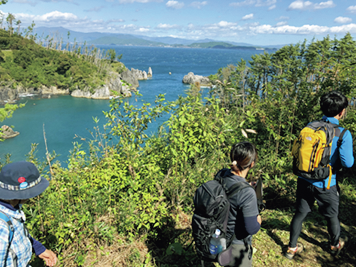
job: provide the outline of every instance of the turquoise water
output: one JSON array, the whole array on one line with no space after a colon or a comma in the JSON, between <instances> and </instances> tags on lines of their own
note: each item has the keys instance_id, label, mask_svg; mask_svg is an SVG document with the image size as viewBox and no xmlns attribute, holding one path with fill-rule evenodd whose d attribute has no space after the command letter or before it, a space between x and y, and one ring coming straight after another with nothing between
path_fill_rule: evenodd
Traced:
<instances>
[{"instance_id":1,"label":"turquoise water","mask_svg":"<svg viewBox=\"0 0 356 267\"><path fill-rule=\"evenodd\" d=\"M54 149L59 155L58 159L65 166L68 158L69 152L73 147L73 142L79 142L86 146L86 142L80 138L90 139L92 130L95 125L92 118L96 117L100 119L100 126L106 122L102 111L109 111L109 100L95 100L65 96L53 96L49 99L42 99L33 97L20 99L18 103L26 103L25 107L15 111L14 116L2 123L9 125L13 125L15 130L21 132L18 136L0 143L0 160L4 160L4 154L10 153L12 161L25 160L26 154L30 151L32 142L38 144L37 157L43 160L45 156L45 147L43 133L43 128L45 129L48 149L51 153ZM190 72L205 76L216 73L219 68L232 64L236 65L242 59L249 60L251 56L262 51L248 50L189 49L175 48L163 48L116 46L98 46L102 49L115 49L118 54L123 54L121 61L128 67L147 71L150 66L153 72L153 78L146 81L140 81L139 91L143 95L142 100L152 103L158 94L165 94L167 100L176 100L179 95L183 95L188 86L182 83L183 76ZM162 119L150 126L152 132L162 123ZM138 103L132 97L126 100L132 103Z\"/></svg>"}]
</instances>

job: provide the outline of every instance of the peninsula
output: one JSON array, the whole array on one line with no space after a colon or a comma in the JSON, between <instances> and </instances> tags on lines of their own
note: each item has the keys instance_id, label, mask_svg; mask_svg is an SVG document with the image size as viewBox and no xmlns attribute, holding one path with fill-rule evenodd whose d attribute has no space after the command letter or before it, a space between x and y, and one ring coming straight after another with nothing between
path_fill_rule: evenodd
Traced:
<instances>
[{"instance_id":1,"label":"peninsula","mask_svg":"<svg viewBox=\"0 0 356 267\"><path fill-rule=\"evenodd\" d=\"M145 71L133 69L129 70L123 63L119 61L122 55L116 55L115 49L110 49L105 51L94 47L80 46L76 44L65 44L48 39L46 43L39 41L33 36L23 36L19 33L12 31L0 29L0 103L10 103L16 101L19 96L32 95L41 95L45 97L58 94L69 94L75 97L83 97L97 99L109 99L113 97L121 95L126 97L131 96L131 92L136 90L139 85L139 80L144 80L152 77L152 69Z\"/></svg>"}]
</instances>

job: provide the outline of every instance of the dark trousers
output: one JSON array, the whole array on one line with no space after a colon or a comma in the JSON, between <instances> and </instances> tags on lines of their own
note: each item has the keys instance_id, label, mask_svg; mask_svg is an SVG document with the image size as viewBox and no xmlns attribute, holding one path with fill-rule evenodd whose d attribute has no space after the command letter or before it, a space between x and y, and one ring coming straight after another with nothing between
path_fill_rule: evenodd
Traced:
<instances>
[{"instance_id":1,"label":"dark trousers","mask_svg":"<svg viewBox=\"0 0 356 267\"><path fill-rule=\"evenodd\" d=\"M328 190L325 188L318 188L314 186L310 183L302 179L298 178L297 192L296 211L291 223L290 230L290 238L289 247L295 248L297 244L297 240L301 232L303 222L308 213L310 212L316 200L319 207L319 211L325 218L327 222L327 227L330 238L330 245L335 246L338 244L340 235L340 223L338 218L339 206L339 194L337 186L333 186Z\"/></svg>"},{"instance_id":2,"label":"dark trousers","mask_svg":"<svg viewBox=\"0 0 356 267\"><path fill-rule=\"evenodd\" d=\"M251 267L252 265L252 256L253 250L251 245L247 244L232 244L232 259L229 264L228 267Z\"/></svg>"}]
</instances>

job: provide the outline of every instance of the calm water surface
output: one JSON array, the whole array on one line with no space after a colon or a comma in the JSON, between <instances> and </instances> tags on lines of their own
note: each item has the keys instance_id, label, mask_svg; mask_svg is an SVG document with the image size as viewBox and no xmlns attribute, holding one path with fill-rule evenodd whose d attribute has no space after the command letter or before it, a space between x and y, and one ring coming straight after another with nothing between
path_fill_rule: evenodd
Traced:
<instances>
[{"instance_id":1,"label":"calm water surface","mask_svg":"<svg viewBox=\"0 0 356 267\"><path fill-rule=\"evenodd\" d=\"M67 164L69 152L73 147L73 142L83 143L84 148L87 144L81 138L91 138L90 132L94 126L93 117L99 118L102 126L106 121L101 111L109 111L109 100L95 100L65 96L53 97L49 99L29 98L22 98L18 103L26 103L25 107L16 111L11 119L6 120L3 124L13 125L15 130L20 132L19 136L0 143L0 161L4 160L4 154L10 153L12 161L25 160L27 154L30 150L33 143L38 144L37 157L42 160L45 156L45 147L43 133L43 127L45 130L49 152L55 150L63 166ZM248 50L189 49L175 48L131 47L123 46L98 46L102 49L115 49L118 54L123 54L121 61L128 67L147 71L151 66L154 78L146 81L140 81L139 91L144 96L136 102L134 96L126 100L132 103L140 103L141 101L154 102L156 94L165 94L167 100L175 100L180 95L184 95L188 86L181 83L183 78L189 71L204 76L216 73L219 68L232 64L236 65L241 59L250 60L251 56L262 51ZM150 126L150 131L155 131L162 122L162 119Z\"/></svg>"}]
</instances>

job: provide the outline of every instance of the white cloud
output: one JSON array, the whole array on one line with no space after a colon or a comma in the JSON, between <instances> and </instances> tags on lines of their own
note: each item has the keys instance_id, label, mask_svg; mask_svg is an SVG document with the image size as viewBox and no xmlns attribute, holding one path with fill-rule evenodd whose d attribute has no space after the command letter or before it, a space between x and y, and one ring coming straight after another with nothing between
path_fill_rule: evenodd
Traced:
<instances>
[{"instance_id":1,"label":"white cloud","mask_svg":"<svg viewBox=\"0 0 356 267\"><path fill-rule=\"evenodd\" d=\"M103 10L104 6L100 6L98 7L94 7L87 10L83 10L86 12L100 12L102 8Z\"/></svg>"},{"instance_id":2,"label":"white cloud","mask_svg":"<svg viewBox=\"0 0 356 267\"><path fill-rule=\"evenodd\" d=\"M282 26L287 25L287 21L281 21L277 23L276 26Z\"/></svg>"},{"instance_id":3,"label":"white cloud","mask_svg":"<svg viewBox=\"0 0 356 267\"><path fill-rule=\"evenodd\" d=\"M256 7L261 6L268 6L276 4L277 0L257 0L255 7L256 5Z\"/></svg>"},{"instance_id":4,"label":"white cloud","mask_svg":"<svg viewBox=\"0 0 356 267\"><path fill-rule=\"evenodd\" d=\"M93 20L87 17L81 18L72 13L63 13L58 11L55 11L41 15L34 15L21 13L13 14L17 19L21 19L23 26L30 25L34 20L36 27L46 26L44 27L56 27L61 26L68 29L81 32L101 32L124 33L132 34L135 33L141 33L146 31L150 27L144 26L138 26L134 24L130 24L122 25L123 19L97 20Z\"/></svg>"},{"instance_id":5,"label":"white cloud","mask_svg":"<svg viewBox=\"0 0 356 267\"><path fill-rule=\"evenodd\" d=\"M269 7L268 10L272 10L276 8L276 5L273 5Z\"/></svg>"},{"instance_id":6,"label":"white cloud","mask_svg":"<svg viewBox=\"0 0 356 267\"><path fill-rule=\"evenodd\" d=\"M179 25L175 25L165 24L160 23L156 28L161 29L173 29L181 27Z\"/></svg>"},{"instance_id":7,"label":"white cloud","mask_svg":"<svg viewBox=\"0 0 356 267\"><path fill-rule=\"evenodd\" d=\"M275 20L287 20L291 19L287 16L280 16L280 17Z\"/></svg>"},{"instance_id":8,"label":"white cloud","mask_svg":"<svg viewBox=\"0 0 356 267\"><path fill-rule=\"evenodd\" d=\"M107 23L114 23L121 22L119 23L124 22L126 21L122 19L121 19L112 19L107 21L109 22Z\"/></svg>"},{"instance_id":9,"label":"white cloud","mask_svg":"<svg viewBox=\"0 0 356 267\"><path fill-rule=\"evenodd\" d=\"M183 8L184 4L183 2L173 1L175 0L171 0L167 2L166 5L166 6L170 8L177 9Z\"/></svg>"},{"instance_id":10,"label":"white cloud","mask_svg":"<svg viewBox=\"0 0 356 267\"><path fill-rule=\"evenodd\" d=\"M191 3L190 6L194 7L199 9L204 6L207 5L208 2L207 1L199 2L195 1Z\"/></svg>"},{"instance_id":11,"label":"white cloud","mask_svg":"<svg viewBox=\"0 0 356 267\"><path fill-rule=\"evenodd\" d=\"M288 9L291 10L301 10L310 9L315 10L320 9L331 8L335 6L335 4L330 0L325 2L315 3L309 2L311 1L296 0L289 5Z\"/></svg>"},{"instance_id":12,"label":"white cloud","mask_svg":"<svg viewBox=\"0 0 356 267\"><path fill-rule=\"evenodd\" d=\"M254 0L244 0L246 1L238 2L230 3L230 6L234 6L237 7L241 6L252 5L256 3L256 1Z\"/></svg>"},{"instance_id":13,"label":"white cloud","mask_svg":"<svg viewBox=\"0 0 356 267\"><path fill-rule=\"evenodd\" d=\"M354 6L349 6L347 9L348 11L352 13L356 13L356 5Z\"/></svg>"},{"instance_id":14,"label":"white cloud","mask_svg":"<svg viewBox=\"0 0 356 267\"><path fill-rule=\"evenodd\" d=\"M352 19L347 17L343 17L339 16L340 17L335 18L334 22L343 24L348 23L349 23L353 20Z\"/></svg>"},{"instance_id":15,"label":"white cloud","mask_svg":"<svg viewBox=\"0 0 356 267\"><path fill-rule=\"evenodd\" d=\"M38 3L32 1L26 0L13 0L14 3L24 4L28 4L32 6L34 6Z\"/></svg>"},{"instance_id":16,"label":"white cloud","mask_svg":"<svg viewBox=\"0 0 356 267\"><path fill-rule=\"evenodd\" d=\"M137 3L143 3L158 2L163 2L163 0L119 0L119 3L124 4Z\"/></svg>"},{"instance_id":17,"label":"white cloud","mask_svg":"<svg viewBox=\"0 0 356 267\"><path fill-rule=\"evenodd\" d=\"M252 12L251 14L245 15L242 19L242 20L246 20L253 19L254 14Z\"/></svg>"},{"instance_id":18,"label":"white cloud","mask_svg":"<svg viewBox=\"0 0 356 267\"><path fill-rule=\"evenodd\" d=\"M318 4L314 4L314 9L318 9L331 8L335 6L336 5L332 2L334 1L329 0L331 1L322 2Z\"/></svg>"},{"instance_id":19,"label":"white cloud","mask_svg":"<svg viewBox=\"0 0 356 267\"><path fill-rule=\"evenodd\" d=\"M263 25L255 27L251 27L250 30L256 34L300 34L305 35L310 34L330 34L345 33L349 32L352 33L356 33L356 24L350 24L346 25L331 27L315 25L304 25L299 27L286 25L274 27L270 25Z\"/></svg>"},{"instance_id":20,"label":"white cloud","mask_svg":"<svg viewBox=\"0 0 356 267\"><path fill-rule=\"evenodd\" d=\"M243 1L230 3L230 6L241 7L239 6L255 5L256 7L265 6L270 6L276 4L277 0L247 0Z\"/></svg>"},{"instance_id":21,"label":"white cloud","mask_svg":"<svg viewBox=\"0 0 356 267\"><path fill-rule=\"evenodd\" d=\"M71 21L78 20L78 17L75 15L71 13L64 13L57 11L52 11L54 12L47 13L43 15L32 15L20 13L16 14L15 17L17 18L27 20L25 19L34 20L35 22L39 22L58 21Z\"/></svg>"},{"instance_id":22,"label":"white cloud","mask_svg":"<svg viewBox=\"0 0 356 267\"><path fill-rule=\"evenodd\" d=\"M237 23L228 22L224 21L223 21L218 22L220 23L214 24L220 27L226 28L227 27L231 27L237 25Z\"/></svg>"},{"instance_id":23,"label":"white cloud","mask_svg":"<svg viewBox=\"0 0 356 267\"><path fill-rule=\"evenodd\" d=\"M41 0L39 1L51 3L64 2L74 3L74 1L72 0Z\"/></svg>"},{"instance_id":24,"label":"white cloud","mask_svg":"<svg viewBox=\"0 0 356 267\"><path fill-rule=\"evenodd\" d=\"M138 29L139 32L147 32L151 30L147 28L142 28L144 27Z\"/></svg>"}]
</instances>

